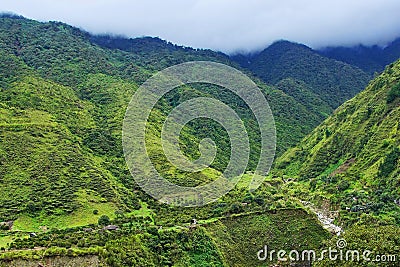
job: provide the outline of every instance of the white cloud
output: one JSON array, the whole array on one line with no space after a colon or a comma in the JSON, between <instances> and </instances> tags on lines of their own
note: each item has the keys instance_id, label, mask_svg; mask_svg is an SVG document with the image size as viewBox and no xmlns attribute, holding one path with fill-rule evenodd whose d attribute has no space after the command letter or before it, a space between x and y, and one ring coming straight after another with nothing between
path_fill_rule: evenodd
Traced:
<instances>
[{"instance_id":1,"label":"white cloud","mask_svg":"<svg viewBox=\"0 0 400 267\"><path fill-rule=\"evenodd\" d=\"M0 9L4 11L10 11L34 19L44 21L53 20L62 21L94 33L108 33L123 34L130 37L145 36L158 36L178 44L196 47L209 48L225 52L242 51L250 51L260 49L279 39L286 39L307 44L313 47L317 47L329 45L376 44L384 44L400 35L400 0L338 0L334 1L312 0L170 0L153 0L139 1L119 0L115 1L97 0L56 0L3 0Z\"/></svg>"}]
</instances>

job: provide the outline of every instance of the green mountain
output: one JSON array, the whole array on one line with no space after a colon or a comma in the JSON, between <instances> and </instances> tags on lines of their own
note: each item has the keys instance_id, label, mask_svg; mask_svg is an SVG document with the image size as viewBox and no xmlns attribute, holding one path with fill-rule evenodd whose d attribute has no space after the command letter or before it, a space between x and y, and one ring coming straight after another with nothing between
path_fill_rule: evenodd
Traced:
<instances>
[{"instance_id":1,"label":"green mountain","mask_svg":"<svg viewBox=\"0 0 400 267\"><path fill-rule=\"evenodd\" d=\"M129 100L139 86L156 71L175 64L192 60L210 60L238 67L225 55L208 50L200 50L176 46L156 38L123 39L106 36L93 36L83 31L59 22L40 23L20 17L4 16L0 19L0 181L3 190L0 199L0 249L8 251L0 253L0 266L36 266L45 262L59 266L74 265L101 266L260 266L277 263L277 259L267 263L257 260L257 253L265 245L278 249L318 249L331 238L311 209L301 201L301 196L315 182L315 195L334 196L314 177L301 178L307 162L291 160L289 151L278 161L275 177L268 177L262 187L254 192L249 192L247 186L251 175L247 172L235 189L218 201L202 207L186 208L173 207L157 202L140 189L131 176L124 160L121 139L122 122ZM160 143L161 125L172 109L186 100L201 96L215 97L233 108L243 121L251 139L251 152L247 171L251 173L259 157L259 133L253 116L241 99L221 87L200 84L193 84L177 88L160 100L151 113L146 134L147 148L155 168L174 183L190 186L206 183L216 178L229 160L229 137L221 126L206 119L194 120L183 128L179 142L187 158L196 159L199 155L199 141L206 136L212 138L217 146L217 157L208 169L195 173L180 171L166 160ZM268 100L274 114L278 140L277 149L279 155L296 144L333 111L334 105L328 101L329 91L333 94L345 88L327 89L303 77L281 76L271 87L256 77L252 77ZM395 221L396 206L389 204L398 172L397 154L391 137L384 148L387 153L378 170L379 175L388 174L386 190L387 202L377 208L377 214ZM336 63L343 68L341 82L348 85L354 82L353 94L364 80L364 73L345 64ZM398 106L398 90L389 83L384 88L388 91L383 100L385 107L395 110ZM398 71L397 64L381 77L394 77ZM286 171L303 181L284 182L288 177ZM365 210L353 207L350 220ZM381 115L382 108L371 113ZM307 260L297 266L309 266ZM338 162L348 159L341 155ZM189 224L194 217L198 222ZM345 93L342 99L351 96ZM350 175L346 180L352 182Z\"/></svg>"},{"instance_id":2,"label":"green mountain","mask_svg":"<svg viewBox=\"0 0 400 267\"><path fill-rule=\"evenodd\" d=\"M31 133L32 129L22 132L14 132L14 128L4 126L3 136L16 136L12 141L5 142L3 150L6 156L1 170L14 178L10 186L30 179L47 188L46 193L37 195L35 191L29 191L29 182L26 188L30 193L18 194L13 201L9 195L2 204L6 208L0 212L3 220L14 219L30 210L35 214L44 211L45 214L55 212L53 201L45 200L48 194L54 195L58 213L68 214L80 205L75 196L81 187L79 183L97 188L97 183L101 183L108 195L105 199L110 203L131 205L127 199L136 199L133 207L137 207L137 197L122 197L135 186L124 164L120 139L120 131L125 108L131 96L139 84L148 78L154 71L174 64L191 60L211 60L231 64L227 56L207 50L200 50L178 47L155 38L146 38L135 40L125 40L126 46L108 37L96 37L68 25L56 22L41 23L18 17L4 16L1 20L0 46L2 50L2 72L6 76L2 80L1 96L4 111L2 116L5 124L13 124L20 119L11 110L15 109L24 114L21 124L29 125L41 122L51 125L58 131L65 130L64 135L43 142L42 148L36 145L38 135L48 138L41 124L35 129L41 133ZM323 110L324 115L318 114L312 109L321 104L317 101L307 103L299 97L294 97L284 92L303 91L304 84L290 83L282 83L281 90L270 87L256 80L268 98L275 117L278 137L277 151L279 155L288 148L294 145L323 119L328 110ZM172 93L165 98L166 103L161 101L155 114L157 120L162 120L172 108L184 100L197 96L215 96L230 104L233 108L243 106L239 99L223 90L204 86L196 87L191 86ZM185 129L182 139L186 154L190 157L198 156L197 144L202 136L198 136L196 129L207 123L210 135L221 141L216 161L212 167L218 170L223 169L229 157L227 136L217 125L213 125L206 121L200 121ZM55 171L61 167L55 164L42 171L38 161L50 158L45 144L58 145L56 140L71 139L82 157L73 156L72 151L65 151L60 148L54 148L61 160L66 162L73 157L75 161L82 162L82 170L75 169L70 172L68 168L61 174ZM249 170L253 169L257 160L258 143L256 125L248 111L241 111L252 138L252 151ZM187 177L182 181L189 184L197 181L208 181L210 177L202 175L194 177ZM166 168L165 173L173 173L172 178L178 181L185 177L183 173L178 174L175 169ZM76 186L69 186L69 182L62 182L70 176L83 178ZM45 180L54 175L54 182L62 185L48 185ZM67 195L60 194L57 186L71 190ZM83 182L88 177L92 177L91 172L97 172L97 182L91 182L89 178ZM23 159L21 164L8 157L12 154L16 154L16 159ZM162 166L165 158L159 157L158 165ZM111 42L117 42L109 49L104 47ZM33 179L41 172L40 179ZM155 153L160 153L160 149L154 149ZM105 195L100 194L98 198L102 199ZM95 170L88 170L95 165ZM62 179L55 179L60 174ZM72 149L69 145L64 149Z\"/></svg>"},{"instance_id":3,"label":"green mountain","mask_svg":"<svg viewBox=\"0 0 400 267\"><path fill-rule=\"evenodd\" d=\"M48 215L69 213L78 208L75 194L84 189L97 192L98 196L110 202L118 195L117 191L112 189L108 174L95 157L83 144L84 133L89 133L96 123L90 113L94 105L78 98L72 89L44 79L35 74L20 60L13 56L0 54L2 87L1 92L1 166L1 183L4 189L1 199L1 208L0 213L2 219L16 219L20 212L34 213L42 211Z\"/></svg>"},{"instance_id":4,"label":"green mountain","mask_svg":"<svg viewBox=\"0 0 400 267\"><path fill-rule=\"evenodd\" d=\"M150 218L151 225L140 230L146 232L157 225L172 228L184 225L194 217L206 220L236 214L268 211L271 207L263 204L271 201L274 195L249 194L244 186L233 191L219 202L197 209L178 209L162 205L140 190L129 173L122 153L121 136L122 122L128 102L138 86L159 69L188 60L208 60L231 64L228 57L212 51L200 51L182 47L171 48L171 44L154 39L127 40L134 48L125 49L107 48L95 36L59 22L41 23L19 17L3 16L0 20L0 87L1 110L0 133L0 181L4 191L0 198L0 219L8 230L1 232L0 247L9 247L12 240L24 239L27 232L42 232L97 224L99 219L106 216L123 224L129 223L136 218ZM253 170L258 158L257 126L250 112L238 97L221 88L199 84L176 89L158 102L151 115L147 139L152 160L157 169L174 182L188 186L207 182L214 179L226 165L229 158L229 140L227 134L219 125L206 120L191 122L182 130L180 142L185 154L191 159L199 156L198 145L204 134L212 137L217 145L217 156L210 168L198 173L188 174L178 170L166 160L158 140L160 135L160 124L174 107L186 100L200 96L213 96L230 105L242 118L251 138L251 157L248 170ZM274 113L277 127L279 153L292 146L322 120L294 98L255 79L269 101ZM320 227L312 215L306 215L316 227ZM33 244L28 240L22 247L28 248ZM95 246L96 240L88 243L89 248ZM243 207L240 201L250 204Z\"/></svg>"},{"instance_id":5,"label":"green mountain","mask_svg":"<svg viewBox=\"0 0 400 267\"><path fill-rule=\"evenodd\" d=\"M254 77L260 87L265 88L263 81L257 81L257 77L276 88L266 89L267 98L271 105L277 124L278 145L277 151L279 155L288 148L294 146L304 135L308 133L332 113L334 108L353 96L364 88L369 79L368 75L355 67L320 56L314 51L304 46L288 42L278 42L259 54L248 57L243 55L230 56L230 59L242 66L247 74ZM91 36L90 40L94 43L106 48L123 50L134 54L139 65L148 67L153 66L158 70L174 64L196 59L200 56L237 67L226 55L209 50L193 49L189 47L181 47L156 38L151 37L132 39L127 39L122 37L102 36ZM271 55L279 54L279 60L270 59ZM271 69L276 68L280 70L272 73ZM340 85L336 85L336 80L340 80ZM336 103L330 103L332 99Z\"/></svg>"},{"instance_id":6,"label":"green mountain","mask_svg":"<svg viewBox=\"0 0 400 267\"><path fill-rule=\"evenodd\" d=\"M362 214L376 216L388 221L400 223L399 189L400 181L400 140L399 136L400 98L400 62L398 62L389 65L382 74L372 81L364 91L335 110L334 114L314 130L294 148L289 150L277 160L276 165L275 175L290 177L309 187L312 196L323 195L330 203L341 211L342 220L358 220Z\"/></svg>"},{"instance_id":7,"label":"green mountain","mask_svg":"<svg viewBox=\"0 0 400 267\"><path fill-rule=\"evenodd\" d=\"M151 68L157 70L161 70L166 67L184 62L198 60L202 57L204 59L221 62L230 65L232 64L228 56L220 52L216 52L208 49L194 49L190 47L185 47L174 44L171 43L156 37L129 38L123 37L104 35L90 35L89 38L90 42L104 48L115 50L121 50L130 53L135 59L136 64L148 69Z\"/></svg>"},{"instance_id":8,"label":"green mountain","mask_svg":"<svg viewBox=\"0 0 400 267\"><path fill-rule=\"evenodd\" d=\"M322 104L319 114L323 114L328 107L332 111L345 101L349 99L365 88L370 76L357 67L338 61L321 56L315 51L305 45L294 43L287 41L279 41L274 43L262 51L254 55L250 55L246 60L239 56L234 57L243 67L247 68L258 77L268 84L275 85L286 79L292 79L304 83L302 88L308 91L304 103L308 103L314 101L317 96ZM291 91L284 91L288 94L296 98L298 96L295 92L291 95Z\"/></svg>"}]
</instances>

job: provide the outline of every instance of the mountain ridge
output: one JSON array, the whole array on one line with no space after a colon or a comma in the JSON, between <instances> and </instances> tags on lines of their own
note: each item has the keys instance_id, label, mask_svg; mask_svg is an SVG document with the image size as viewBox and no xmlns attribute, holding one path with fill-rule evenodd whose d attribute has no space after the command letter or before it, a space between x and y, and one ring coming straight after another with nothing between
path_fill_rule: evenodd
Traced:
<instances>
[{"instance_id":1,"label":"mountain ridge","mask_svg":"<svg viewBox=\"0 0 400 267\"><path fill-rule=\"evenodd\" d=\"M348 100L365 87L370 77L361 70L348 64L320 56L316 51L304 45L287 41L277 41L259 53L252 57L247 68L258 77L268 84L275 85L280 81L289 78L302 81L309 87L309 92L315 95L319 96L320 100L332 108L332 111L346 100Z\"/></svg>"},{"instance_id":2,"label":"mountain ridge","mask_svg":"<svg viewBox=\"0 0 400 267\"><path fill-rule=\"evenodd\" d=\"M357 66L367 72L372 74L379 73L383 71L385 66L397 60L400 56L400 38L397 38L391 42L387 45L383 47L377 45L369 46L360 45L351 47L328 47L322 48L317 50L321 55L338 60Z\"/></svg>"}]
</instances>

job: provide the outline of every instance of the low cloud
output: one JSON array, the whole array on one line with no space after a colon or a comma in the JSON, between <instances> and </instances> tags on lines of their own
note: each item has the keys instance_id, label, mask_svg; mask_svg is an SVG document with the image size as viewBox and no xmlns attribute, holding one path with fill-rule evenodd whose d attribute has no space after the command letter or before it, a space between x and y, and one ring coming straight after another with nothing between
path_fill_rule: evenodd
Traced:
<instances>
[{"instance_id":1,"label":"low cloud","mask_svg":"<svg viewBox=\"0 0 400 267\"><path fill-rule=\"evenodd\" d=\"M93 33L104 33L121 34L129 37L156 36L178 44L200 48L208 48L229 53L260 50L276 40L285 39L306 44L314 48L337 45L374 44L384 45L400 35L400 0L340 0L332 1L310 0L246 0L176 0L162 1L150 0L142 1L120 0L115 1L95 0L56 0L3 0L0 10L21 14L26 17L42 21L54 20L64 22L84 29Z\"/></svg>"}]
</instances>

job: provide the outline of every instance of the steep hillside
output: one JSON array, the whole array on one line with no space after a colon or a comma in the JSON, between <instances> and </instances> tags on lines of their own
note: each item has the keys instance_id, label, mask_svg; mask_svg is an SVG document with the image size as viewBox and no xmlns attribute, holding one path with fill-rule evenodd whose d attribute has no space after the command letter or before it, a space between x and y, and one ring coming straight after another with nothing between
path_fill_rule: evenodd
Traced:
<instances>
[{"instance_id":1,"label":"steep hillside","mask_svg":"<svg viewBox=\"0 0 400 267\"><path fill-rule=\"evenodd\" d=\"M6 56L13 55L22 60L36 77L64 86L78 99L87 103L91 106L89 111L92 122L91 126L76 134L82 139L81 146L90 149L89 153L93 153L110 173L125 185L131 180L125 170L120 142L120 132L123 116L127 102L137 86L158 69L189 60L215 60L229 64L229 60L225 55L207 50L200 50L178 47L155 38L147 38L130 40L106 37L94 37L80 30L59 22L41 23L18 17L10 17L4 16L1 21L0 45ZM318 124L326 114L325 110L319 114L315 114L304 100L300 101L284 92L267 86L256 79L268 99L276 120L278 140L277 153L279 154L295 144ZM188 88L189 92L182 90L170 95L170 99L188 99L188 96L211 95L218 97L224 94L203 88ZM227 156L227 142L222 142L220 155L214 167L223 166ZM197 144L188 140L199 140L200 136L196 137L197 132L189 129L190 135L186 135L186 145L190 150ZM257 139L252 138L254 151L251 157L250 171L257 159ZM210 130L217 138L222 139L221 131L212 126ZM248 122L250 136L256 132L251 127L255 122L250 118ZM165 110L172 108L160 105L161 112L160 119L164 118ZM228 95L225 100L236 106L234 97ZM100 47L94 43L111 47L112 50ZM170 101L169 105L179 105L179 101ZM188 155L196 156L196 151L187 151ZM3 86L8 86L8 81L3 81ZM296 91L303 90L294 88L292 83L291 88ZM315 105L315 101L309 105Z\"/></svg>"},{"instance_id":2,"label":"steep hillside","mask_svg":"<svg viewBox=\"0 0 400 267\"><path fill-rule=\"evenodd\" d=\"M76 28L58 22L42 23L18 17L3 16L0 20L0 36L1 60L0 69L1 129L0 134L3 141L0 145L1 161L1 183L7 189L1 197L0 221L14 221L14 230L33 231L39 227L62 228L95 223L102 214L115 218L115 212L121 211L128 214L148 205L159 212L158 216L171 222L170 210L162 208L147 195L139 189L127 169L123 156L121 141L122 122L128 102L138 86L158 69L189 60L218 60L225 63L229 58L218 53L174 46L158 39L125 40L129 46L110 49L94 44L93 36ZM188 174L171 165L162 154L159 138L162 122L172 109L184 101L199 96L212 96L231 106L243 120L250 136L251 154L248 170L253 170L257 162L260 148L257 126L251 113L241 99L221 88L201 85L193 85L176 89L158 102L151 116L148 130L149 149L153 162L161 172L174 182L186 185L196 185L213 180L229 161L229 138L221 126L208 120L196 120L183 129L180 141L185 154L192 159L199 156L198 143L206 135L212 137L217 145L217 156L211 167L199 173ZM309 102L301 98L305 85L295 82L283 83L280 89L268 86L255 78L267 98L274 113L278 138L277 153L281 154L289 147L293 146L319 123L327 112L316 114L312 109L321 104L316 100ZM214 207L210 206L198 212L205 217L213 214ZM235 198L228 198L222 212L228 212L232 202L238 202ZM191 210L183 217L187 221L197 211ZM296 92L299 100L285 92ZM166 56L174 61L162 61Z\"/></svg>"},{"instance_id":3,"label":"steep hillside","mask_svg":"<svg viewBox=\"0 0 400 267\"><path fill-rule=\"evenodd\" d=\"M16 57L0 53L1 84L0 133L2 142L0 144L0 176L2 186L4 190L0 200L0 220L14 220L23 214L52 221L52 216L56 217L67 214L73 214L69 226L84 223L94 223L100 215L93 215L92 211L96 209L113 216L117 205L133 208L138 207L139 201L137 197L128 193L110 173L104 165L85 144L96 125L93 112L94 104L78 98L73 89L42 78ZM92 214L92 218L88 222L83 218L74 217L75 212L81 215ZM88 203L84 196L92 198L92 202ZM18 220L15 225L18 229ZM130 195L129 201L126 194Z\"/></svg>"},{"instance_id":4,"label":"steep hillside","mask_svg":"<svg viewBox=\"0 0 400 267\"><path fill-rule=\"evenodd\" d=\"M2 17L0 21L0 129L0 182L4 190L0 198L0 221L6 222L0 230L0 247L25 250L20 254L12 252L10 258L38 258L38 254L71 256L96 255L111 266L146 262L150 265L192 263L196 267L210 260L217 266L233 264L232 254L241 259L243 264L257 262L256 258L238 257L241 249L247 249L250 257L267 236L277 246L284 246L296 232L305 232L291 244L295 247L304 247L308 238L314 239L313 246L329 237L312 215L299 210L301 203L284 191L281 183L270 178L258 192L248 193L245 182L219 201L201 208L182 209L161 205L139 189L126 167L122 152L121 137L122 122L128 101L139 85L159 69L190 60L210 60L235 65L224 55L210 51L178 47L157 39L117 40L107 37L94 37L87 33L62 23L41 23L21 18ZM248 170L253 170L258 159L259 146L257 124L241 99L219 87L194 84L176 89L159 101L151 114L147 138L153 162L172 182L189 186L208 182L216 177L229 161L229 137L219 125L208 120L199 120L189 123L182 131L180 141L186 155L193 159L199 156L198 143L204 136L211 136L217 145L218 155L210 167L199 173L188 174L171 165L162 154L159 138L161 124L171 110L184 101L199 96L215 97L231 106L243 120L251 138L251 157ZM278 155L297 143L331 112L334 105L328 101L328 93L338 93L331 88L325 91L312 82L311 76L279 76L272 87L255 78L270 104L274 114L278 138ZM393 164L397 151L385 155L385 163L377 171L390 174L386 184L382 184L385 208L393 210L389 203L397 172ZM289 169L299 176L317 180L313 175L325 169L313 169L290 159ZM348 66L337 63L339 82L348 83L339 77L354 79L357 86L364 76ZM186 229L191 218L196 218L207 227L193 233ZM396 88L385 101L387 108L399 106ZM104 232L102 220L120 226L121 232ZM257 223L276 232L261 235ZM312 62L322 68L327 77L331 77L331 68ZM322 183L315 182L317 192L329 191ZM231 246L224 245L234 239L239 234L243 240ZM251 222L249 234L240 230L247 221ZM281 159L278 164L278 176L285 171ZM348 158L332 156L328 158L346 162ZM28 232L37 232L37 238L27 238ZM252 237L257 244L250 247L246 242ZM286 224L280 228L276 225L283 220ZM281 67L290 70L291 66L285 63ZM386 148L393 147L389 139ZM303 229L316 229L312 233ZM7 253L3 259L8 262ZM51 246L60 247L47 250Z\"/></svg>"},{"instance_id":5,"label":"steep hillside","mask_svg":"<svg viewBox=\"0 0 400 267\"><path fill-rule=\"evenodd\" d=\"M275 88L268 88L260 81L255 76L254 79L261 88L265 89L266 94L277 123L277 154L279 155L288 148L294 146L303 136L311 131L315 127L333 111L330 105L320 99L318 94L312 92L309 85L305 84L302 80L295 80L298 82L289 82L290 78L283 80L276 84ZM255 58L242 55L237 55L230 58L226 55L209 50L195 49L174 45L158 38L147 37L132 39L127 39L123 37L103 36L91 36L90 41L101 46L115 50L122 50L128 52L134 56L136 64L150 68L154 68L158 70L172 65L192 60L204 59L221 62L232 66L237 67L235 63L239 63L250 76L258 73L249 71L249 65ZM319 75L319 70L316 68L310 71L311 75ZM363 76L355 78L362 80L366 83L367 77L362 73ZM347 77L342 80L350 79L354 79L351 77ZM356 90L362 89L358 84ZM265 82L271 85L270 81ZM321 83L316 86L323 86ZM333 94L336 92L331 92L328 94ZM268 67L269 62L265 67ZM279 66L283 68L286 66Z\"/></svg>"},{"instance_id":6,"label":"steep hillside","mask_svg":"<svg viewBox=\"0 0 400 267\"><path fill-rule=\"evenodd\" d=\"M323 192L331 202L342 210L344 216L355 218L362 213L381 216L389 221L394 220L400 224L399 210L400 160L400 126L399 122L400 114L400 62L398 61L387 67L383 74L374 79L365 90L338 108L335 113L321 124L296 147L288 151L277 161L275 174L279 176L292 177L308 185L310 190L316 194Z\"/></svg>"}]
</instances>

